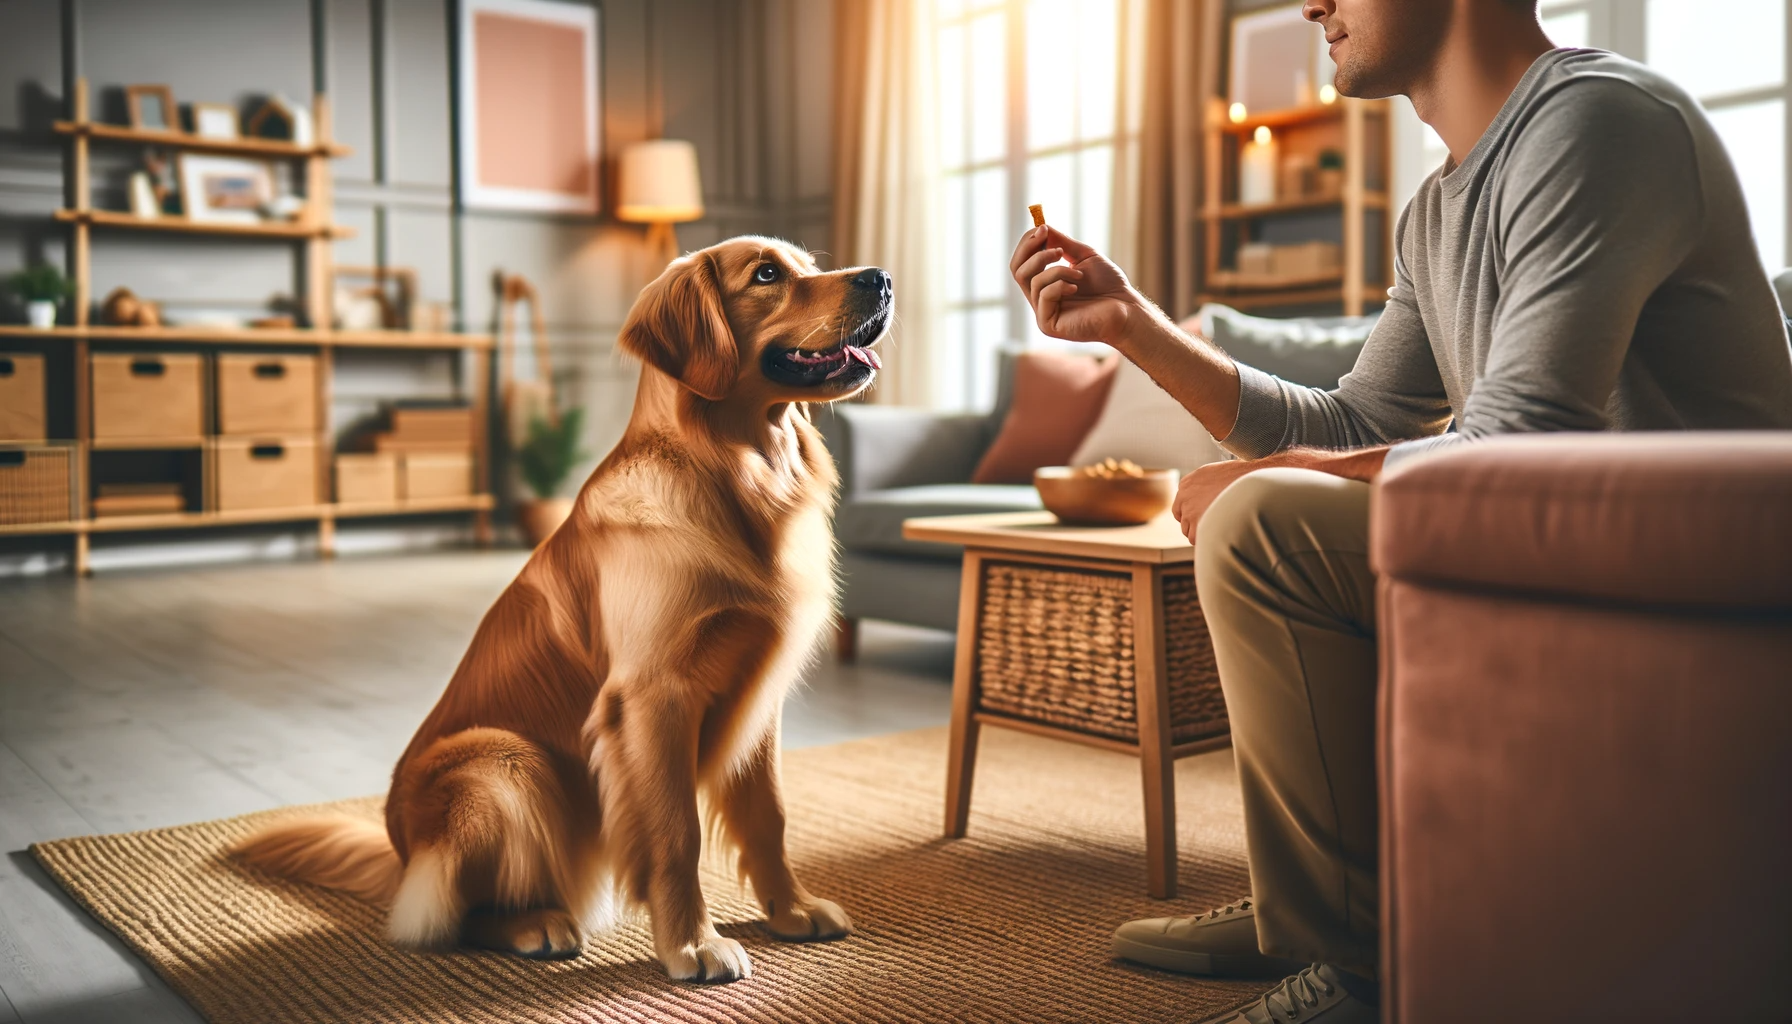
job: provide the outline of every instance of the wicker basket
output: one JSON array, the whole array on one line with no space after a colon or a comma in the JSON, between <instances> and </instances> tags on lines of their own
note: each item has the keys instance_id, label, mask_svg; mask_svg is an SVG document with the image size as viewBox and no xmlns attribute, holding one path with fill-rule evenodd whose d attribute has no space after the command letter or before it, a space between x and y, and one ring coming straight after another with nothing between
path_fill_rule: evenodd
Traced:
<instances>
[{"instance_id":1,"label":"wicker basket","mask_svg":"<svg viewBox=\"0 0 1792 1024\"><path fill-rule=\"evenodd\" d=\"M984 563L977 657L979 709L1124 741L1137 742L1132 577L1126 572L993 562ZM1209 635L1200 611L1192 573L1166 573L1163 578L1165 647L1172 741L1178 743L1224 734L1229 729Z\"/></svg>"},{"instance_id":2,"label":"wicker basket","mask_svg":"<svg viewBox=\"0 0 1792 1024\"><path fill-rule=\"evenodd\" d=\"M69 445L53 445L0 447L0 525L68 522L74 518L75 470L74 449Z\"/></svg>"}]
</instances>

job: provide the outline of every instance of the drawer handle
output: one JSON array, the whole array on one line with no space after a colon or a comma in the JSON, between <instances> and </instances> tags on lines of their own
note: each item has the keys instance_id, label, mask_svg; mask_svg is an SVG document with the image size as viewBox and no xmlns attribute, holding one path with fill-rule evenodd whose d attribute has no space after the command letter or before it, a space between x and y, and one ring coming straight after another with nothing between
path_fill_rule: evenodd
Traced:
<instances>
[{"instance_id":1,"label":"drawer handle","mask_svg":"<svg viewBox=\"0 0 1792 1024\"><path fill-rule=\"evenodd\" d=\"M286 368L283 363L275 362L264 362L256 365L253 372L257 378L268 379L277 379L286 376Z\"/></svg>"},{"instance_id":2,"label":"drawer handle","mask_svg":"<svg viewBox=\"0 0 1792 1024\"><path fill-rule=\"evenodd\" d=\"M0 357L0 377L9 377L13 375L15 371L15 364L13 359L5 357Z\"/></svg>"},{"instance_id":3,"label":"drawer handle","mask_svg":"<svg viewBox=\"0 0 1792 1024\"><path fill-rule=\"evenodd\" d=\"M162 360L153 358L139 358L131 360L130 369L131 373L135 376L159 377L164 375L166 371L166 365Z\"/></svg>"},{"instance_id":4,"label":"drawer handle","mask_svg":"<svg viewBox=\"0 0 1792 1024\"><path fill-rule=\"evenodd\" d=\"M278 443L263 443L250 446L251 457L259 459L277 459L283 457L285 450L283 445Z\"/></svg>"},{"instance_id":5,"label":"drawer handle","mask_svg":"<svg viewBox=\"0 0 1792 1024\"><path fill-rule=\"evenodd\" d=\"M0 466L22 466L26 460L26 452L22 450L0 450Z\"/></svg>"}]
</instances>

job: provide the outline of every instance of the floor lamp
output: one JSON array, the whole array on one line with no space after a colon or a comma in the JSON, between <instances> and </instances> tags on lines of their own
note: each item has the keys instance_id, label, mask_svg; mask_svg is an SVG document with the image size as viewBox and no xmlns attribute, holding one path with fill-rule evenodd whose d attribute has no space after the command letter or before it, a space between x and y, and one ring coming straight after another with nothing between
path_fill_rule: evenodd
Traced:
<instances>
[{"instance_id":1,"label":"floor lamp","mask_svg":"<svg viewBox=\"0 0 1792 1024\"><path fill-rule=\"evenodd\" d=\"M674 224L700 219L704 213L696 150L691 142L678 140L654 140L632 144L625 149L620 157L617 217L621 221L648 224L647 244L655 262L655 272L679 254Z\"/></svg>"}]
</instances>

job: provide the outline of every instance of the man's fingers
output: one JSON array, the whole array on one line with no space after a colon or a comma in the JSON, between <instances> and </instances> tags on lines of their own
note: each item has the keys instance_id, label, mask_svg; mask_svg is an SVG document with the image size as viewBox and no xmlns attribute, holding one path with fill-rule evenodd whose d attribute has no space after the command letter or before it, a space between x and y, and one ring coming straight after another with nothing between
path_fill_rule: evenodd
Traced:
<instances>
[{"instance_id":1,"label":"man's fingers","mask_svg":"<svg viewBox=\"0 0 1792 1024\"><path fill-rule=\"evenodd\" d=\"M1034 254L1015 272L1015 280L1021 286L1022 290L1031 294L1031 281L1048 267L1057 262L1062 255L1062 250L1054 248L1046 248Z\"/></svg>"},{"instance_id":2,"label":"man's fingers","mask_svg":"<svg viewBox=\"0 0 1792 1024\"><path fill-rule=\"evenodd\" d=\"M1034 254L1048 244L1048 233L1036 228L1024 233L1018 242L1010 261L1011 273L1019 279L1019 268Z\"/></svg>"},{"instance_id":3,"label":"man's fingers","mask_svg":"<svg viewBox=\"0 0 1792 1024\"><path fill-rule=\"evenodd\" d=\"M1068 259L1074 263L1099 254L1094 248L1062 232L1053 226L1047 225L1045 229L1046 236L1042 243L1063 249Z\"/></svg>"},{"instance_id":4,"label":"man's fingers","mask_svg":"<svg viewBox=\"0 0 1792 1024\"><path fill-rule=\"evenodd\" d=\"M1052 265L1030 278L1027 286L1030 300L1037 304L1045 290L1054 284L1079 280L1084 276L1083 272L1067 265Z\"/></svg>"}]
</instances>

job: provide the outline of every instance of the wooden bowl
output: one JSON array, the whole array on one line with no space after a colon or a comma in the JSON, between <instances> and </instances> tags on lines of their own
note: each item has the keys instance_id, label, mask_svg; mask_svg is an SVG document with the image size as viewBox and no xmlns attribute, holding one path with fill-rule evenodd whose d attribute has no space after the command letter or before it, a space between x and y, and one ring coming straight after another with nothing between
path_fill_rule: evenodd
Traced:
<instances>
[{"instance_id":1,"label":"wooden bowl","mask_svg":"<svg viewBox=\"0 0 1792 1024\"><path fill-rule=\"evenodd\" d=\"M1043 467L1035 471L1034 484L1046 509L1068 524L1111 525L1134 525L1148 522L1170 507L1180 481L1175 469L1146 469L1142 477L1121 477L1109 479L1084 475L1069 467Z\"/></svg>"}]
</instances>

